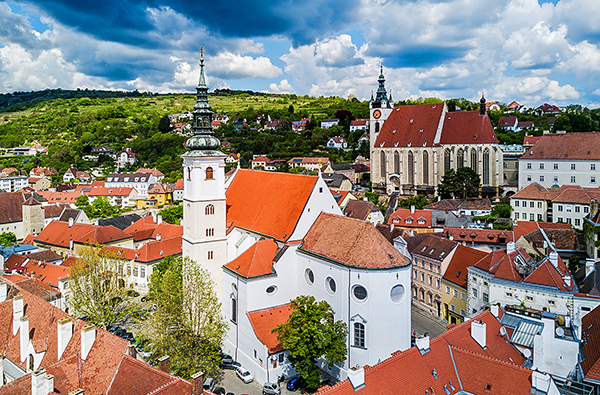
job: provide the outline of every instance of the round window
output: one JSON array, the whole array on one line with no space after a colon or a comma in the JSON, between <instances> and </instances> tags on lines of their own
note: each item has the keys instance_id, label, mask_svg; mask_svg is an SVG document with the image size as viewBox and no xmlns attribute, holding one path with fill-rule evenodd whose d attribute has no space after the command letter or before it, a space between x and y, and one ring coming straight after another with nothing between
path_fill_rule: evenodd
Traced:
<instances>
[{"instance_id":1,"label":"round window","mask_svg":"<svg viewBox=\"0 0 600 395\"><path fill-rule=\"evenodd\" d=\"M272 286L267 287L266 292L269 295L273 295L277 292L278 288L278 287L274 285L270 285Z\"/></svg>"},{"instance_id":2,"label":"round window","mask_svg":"<svg viewBox=\"0 0 600 395\"><path fill-rule=\"evenodd\" d=\"M326 286L327 290L330 294L334 294L336 291L336 285L335 280L331 277L327 277L326 282Z\"/></svg>"},{"instance_id":3,"label":"round window","mask_svg":"<svg viewBox=\"0 0 600 395\"><path fill-rule=\"evenodd\" d=\"M363 302L367 297L367 292L366 288L361 285L355 285L352 290L353 296L356 302Z\"/></svg>"},{"instance_id":4,"label":"round window","mask_svg":"<svg viewBox=\"0 0 600 395\"><path fill-rule=\"evenodd\" d=\"M312 270L308 268L305 271L305 279L308 284L311 285L314 283L314 274Z\"/></svg>"},{"instance_id":5,"label":"round window","mask_svg":"<svg viewBox=\"0 0 600 395\"><path fill-rule=\"evenodd\" d=\"M400 303L403 299L404 298L405 290L404 286L400 284L393 286L390 292L390 297L393 303Z\"/></svg>"}]
</instances>

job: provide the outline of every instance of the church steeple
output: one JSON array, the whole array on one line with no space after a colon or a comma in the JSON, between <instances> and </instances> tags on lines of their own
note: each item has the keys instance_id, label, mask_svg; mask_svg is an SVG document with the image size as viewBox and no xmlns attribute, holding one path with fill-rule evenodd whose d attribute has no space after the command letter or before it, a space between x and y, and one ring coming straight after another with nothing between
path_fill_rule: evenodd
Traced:
<instances>
[{"instance_id":1,"label":"church steeple","mask_svg":"<svg viewBox=\"0 0 600 395\"><path fill-rule=\"evenodd\" d=\"M388 101L387 94L385 87L385 78L383 74L383 65L381 65L380 68L380 74L378 80L379 86L377 90L376 95L374 102L377 103L387 102Z\"/></svg>"},{"instance_id":2,"label":"church steeple","mask_svg":"<svg viewBox=\"0 0 600 395\"><path fill-rule=\"evenodd\" d=\"M201 46L200 51L201 55L200 60L200 73L198 85L196 88L197 94L197 100L194 106L193 117L193 124L192 129L194 135L186 141L186 145L191 151L186 152L183 156L223 156L224 154L217 149L220 147L220 141L214 135L212 128L212 108L208 101L208 88L205 81L204 66L204 50Z\"/></svg>"}]
</instances>

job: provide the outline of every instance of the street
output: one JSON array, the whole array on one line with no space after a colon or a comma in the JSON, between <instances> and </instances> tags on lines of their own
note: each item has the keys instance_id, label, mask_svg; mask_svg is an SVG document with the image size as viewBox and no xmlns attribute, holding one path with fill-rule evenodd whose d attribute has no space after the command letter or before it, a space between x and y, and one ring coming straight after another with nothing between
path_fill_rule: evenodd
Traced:
<instances>
[{"instance_id":1,"label":"street","mask_svg":"<svg viewBox=\"0 0 600 395\"><path fill-rule=\"evenodd\" d=\"M412 319L412 329L413 333L416 332L417 336L426 333L432 338L437 336L446 330L446 324L440 319L432 315L428 312L420 309L413 304L411 317Z\"/></svg>"}]
</instances>

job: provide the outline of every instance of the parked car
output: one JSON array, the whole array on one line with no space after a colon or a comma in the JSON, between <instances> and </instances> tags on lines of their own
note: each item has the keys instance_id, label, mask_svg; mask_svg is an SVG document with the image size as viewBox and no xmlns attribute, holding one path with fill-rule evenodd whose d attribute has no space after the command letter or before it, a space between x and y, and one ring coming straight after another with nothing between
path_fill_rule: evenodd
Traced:
<instances>
[{"instance_id":1,"label":"parked car","mask_svg":"<svg viewBox=\"0 0 600 395\"><path fill-rule=\"evenodd\" d=\"M225 395L226 392L224 388L219 386L214 388L213 393L217 395Z\"/></svg>"},{"instance_id":2,"label":"parked car","mask_svg":"<svg viewBox=\"0 0 600 395\"><path fill-rule=\"evenodd\" d=\"M236 369L236 373L239 378L247 384L253 381L253 376L248 370L241 366L237 366Z\"/></svg>"},{"instance_id":3,"label":"parked car","mask_svg":"<svg viewBox=\"0 0 600 395\"><path fill-rule=\"evenodd\" d=\"M236 395L232 392L227 392L226 395Z\"/></svg>"},{"instance_id":4,"label":"parked car","mask_svg":"<svg viewBox=\"0 0 600 395\"><path fill-rule=\"evenodd\" d=\"M204 382L203 386L204 390L211 391L214 389L215 385L215 380L212 378L207 378Z\"/></svg>"},{"instance_id":5,"label":"parked car","mask_svg":"<svg viewBox=\"0 0 600 395\"><path fill-rule=\"evenodd\" d=\"M293 391L294 391L300 388L301 386L301 378L297 376L289 379L286 386L288 390Z\"/></svg>"},{"instance_id":6,"label":"parked car","mask_svg":"<svg viewBox=\"0 0 600 395\"><path fill-rule=\"evenodd\" d=\"M221 367L223 369L234 369L236 365L235 366L235 362L231 356L226 354L222 354L222 358Z\"/></svg>"},{"instance_id":7,"label":"parked car","mask_svg":"<svg viewBox=\"0 0 600 395\"><path fill-rule=\"evenodd\" d=\"M267 382L268 383L264 383L263 388L263 392L262 390L263 395L279 395L281 394L281 390L279 386L275 383L271 383Z\"/></svg>"}]
</instances>

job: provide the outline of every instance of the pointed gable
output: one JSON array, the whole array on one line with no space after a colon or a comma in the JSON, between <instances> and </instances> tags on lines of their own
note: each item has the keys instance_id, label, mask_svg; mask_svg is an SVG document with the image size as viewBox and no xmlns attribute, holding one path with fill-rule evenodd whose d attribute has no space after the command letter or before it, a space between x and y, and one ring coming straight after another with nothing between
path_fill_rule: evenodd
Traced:
<instances>
[{"instance_id":1,"label":"pointed gable","mask_svg":"<svg viewBox=\"0 0 600 395\"><path fill-rule=\"evenodd\" d=\"M250 278L273 274L272 266L278 249L277 244L271 239L264 239L257 242L238 257L229 263L225 265L225 267L238 274L246 278Z\"/></svg>"},{"instance_id":2,"label":"pointed gable","mask_svg":"<svg viewBox=\"0 0 600 395\"><path fill-rule=\"evenodd\" d=\"M273 237L277 240L287 241L292 234L317 181L317 176L309 176L251 170L238 169L226 192L227 204L227 222L229 230L237 227Z\"/></svg>"},{"instance_id":3,"label":"pointed gable","mask_svg":"<svg viewBox=\"0 0 600 395\"><path fill-rule=\"evenodd\" d=\"M459 244L443 276L443 279L466 289L467 287L467 281L468 267L473 265L487 255L485 252L464 246Z\"/></svg>"},{"instance_id":4,"label":"pointed gable","mask_svg":"<svg viewBox=\"0 0 600 395\"><path fill-rule=\"evenodd\" d=\"M401 106L395 107L390 115L383 125L375 143L375 147L385 147L432 146L440 123L444 108L444 103L436 103L434 104L425 104Z\"/></svg>"},{"instance_id":5,"label":"pointed gable","mask_svg":"<svg viewBox=\"0 0 600 395\"><path fill-rule=\"evenodd\" d=\"M521 277L518 273L515 265L513 261L509 255L505 255L499 262L494 265L490 271L493 273L496 278L501 278L517 282L521 282Z\"/></svg>"},{"instance_id":6,"label":"pointed gable","mask_svg":"<svg viewBox=\"0 0 600 395\"><path fill-rule=\"evenodd\" d=\"M568 288L558 270L548 259L544 259L544 261L537 267L525 278L525 282L555 287L561 291L567 292L572 291L572 286ZM561 257L557 258L562 262ZM564 271L566 272L566 267Z\"/></svg>"}]
</instances>

